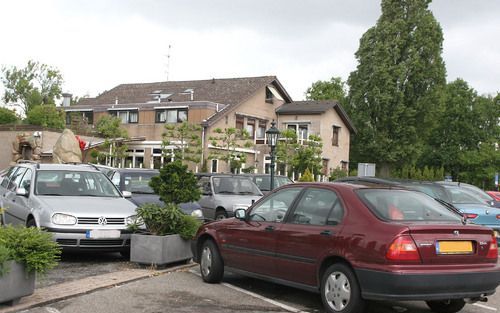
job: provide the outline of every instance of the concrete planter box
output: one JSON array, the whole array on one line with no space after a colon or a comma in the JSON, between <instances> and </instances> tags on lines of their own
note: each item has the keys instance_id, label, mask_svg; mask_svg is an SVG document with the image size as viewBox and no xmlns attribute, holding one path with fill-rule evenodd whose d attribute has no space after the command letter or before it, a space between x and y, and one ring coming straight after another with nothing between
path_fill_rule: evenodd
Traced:
<instances>
[{"instance_id":1,"label":"concrete planter box","mask_svg":"<svg viewBox=\"0 0 500 313\"><path fill-rule=\"evenodd\" d=\"M13 261L9 261L8 264L9 272L0 277L0 303L4 303L12 305L18 302L20 298L26 296L30 295L34 293L35 285L35 273L27 274L24 265Z\"/></svg>"},{"instance_id":2,"label":"concrete planter box","mask_svg":"<svg viewBox=\"0 0 500 313\"><path fill-rule=\"evenodd\" d=\"M190 241L182 239L179 235L172 235L160 236L140 234L132 234L131 239L131 248L130 261L142 264L153 265L159 265L159 266L171 263L189 260L193 257L190 246Z\"/></svg>"}]
</instances>

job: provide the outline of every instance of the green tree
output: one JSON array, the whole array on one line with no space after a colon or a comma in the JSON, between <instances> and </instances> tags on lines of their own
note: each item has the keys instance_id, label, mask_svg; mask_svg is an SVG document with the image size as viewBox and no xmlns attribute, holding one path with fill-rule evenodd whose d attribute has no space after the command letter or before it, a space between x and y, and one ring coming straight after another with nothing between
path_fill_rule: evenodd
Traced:
<instances>
[{"instance_id":1,"label":"green tree","mask_svg":"<svg viewBox=\"0 0 500 313\"><path fill-rule=\"evenodd\" d=\"M303 174L299 179L300 182L312 182L314 181L314 177L310 170L307 168L306 168Z\"/></svg>"},{"instance_id":2,"label":"green tree","mask_svg":"<svg viewBox=\"0 0 500 313\"><path fill-rule=\"evenodd\" d=\"M215 135L208 138L215 149L209 154L209 159L219 159L225 161L232 172L241 167L242 164L246 162L246 154L239 151L238 150L242 148L249 148L254 144L249 140L249 133L244 129L230 128L226 128L223 130L219 128L214 130Z\"/></svg>"},{"instance_id":3,"label":"green tree","mask_svg":"<svg viewBox=\"0 0 500 313\"><path fill-rule=\"evenodd\" d=\"M17 123L19 119L15 113L15 112L6 108L4 108L0 107L0 124L12 124Z\"/></svg>"},{"instance_id":4,"label":"green tree","mask_svg":"<svg viewBox=\"0 0 500 313\"><path fill-rule=\"evenodd\" d=\"M197 184L197 180L194 174L190 171L188 171L187 165L182 164L181 160L173 160L175 161L165 164L160 170L160 174L152 178L150 184L156 194L159 194L162 201L167 204L172 203L177 205L181 203L196 201L200 199L201 193Z\"/></svg>"},{"instance_id":5,"label":"green tree","mask_svg":"<svg viewBox=\"0 0 500 313\"><path fill-rule=\"evenodd\" d=\"M280 132L280 139L277 144L276 149L276 161L278 165L278 168L282 167L287 175L290 177L291 173L293 161L299 147L297 141L297 134L295 130L289 129L285 129Z\"/></svg>"},{"instance_id":6,"label":"green tree","mask_svg":"<svg viewBox=\"0 0 500 313\"><path fill-rule=\"evenodd\" d=\"M304 173L307 168L314 176L320 174L322 167L322 161L321 157L322 151L322 144L321 137L314 135L309 135L308 140L298 147L295 155L293 161L293 168L296 174Z\"/></svg>"},{"instance_id":7,"label":"green tree","mask_svg":"<svg viewBox=\"0 0 500 313\"><path fill-rule=\"evenodd\" d=\"M55 104L55 98L59 97L61 93L61 87L63 80L62 76L58 70L45 64L30 60L24 68L10 67L2 67L2 80L5 90L3 98L6 103L16 103L22 110L25 116L34 107L41 104Z\"/></svg>"},{"instance_id":8,"label":"green tree","mask_svg":"<svg viewBox=\"0 0 500 313\"><path fill-rule=\"evenodd\" d=\"M126 151L129 147L125 144L118 143L118 139L123 139L128 138L128 132L121 125L121 119L110 115L105 115L98 120L96 124L97 135L106 139L103 145L104 151L94 154L97 164L104 160L107 160L107 164L113 166L119 166L127 155Z\"/></svg>"},{"instance_id":9,"label":"green tree","mask_svg":"<svg viewBox=\"0 0 500 313\"><path fill-rule=\"evenodd\" d=\"M165 131L162 135L162 144L165 155L170 156L168 150L167 152L166 147L173 147L174 158L182 161L183 162L191 162L196 164L200 164L202 152L201 141L201 126L188 123L187 121L180 124L165 124Z\"/></svg>"},{"instance_id":10,"label":"green tree","mask_svg":"<svg viewBox=\"0 0 500 313\"><path fill-rule=\"evenodd\" d=\"M59 129L65 129L65 113L63 110L59 110L54 104L46 104L44 105L39 105L34 107L29 111L25 120L27 124L35 125L39 125L45 127Z\"/></svg>"},{"instance_id":11,"label":"green tree","mask_svg":"<svg viewBox=\"0 0 500 313\"><path fill-rule=\"evenodd\" d=\"M357 69L348 78L349 94L346 109L358 130L358 134L353 138L351 148L351 163L372 162L377 164L382 173L389 174L391 167L399 167L405 163L414 163L422 153L423 147L436 121L435 116L440 110L440 91L445 85L445 66L441 56L443 37L441 28L428 7L430 0L382 0L382 14L376 24L362 36L359 48L355 55L358 61Z\"/></svg>"},{"instance_id":12,"label":"green tree","mask_svg":"<svg viewBox=\"0 0 500 313\"><path fill-rule=\"evenodd\" d=\"M440 122L438 126L433 129L432 134L427 143L426 152L422 157L421 163L435 167L444 166L445 169L450 172L454 179L458 179L459 173L465 173L466 169L463 163L463 156L465 152L470 158L474 152L478 152L482 145L483 152L487 150L486 146L500 137L495 137L495 129L499 129L491 117L496 115L496 120L500 116L497 109L492 105L493 100L478 96L476 91L470 87L463 79L458 79L453 82L447 84L443 97L444 101L444 110L437 116Z\"/></svg>"},{"instance_id":13,"label":"green tree","mask_svg":"<svg viewBox=\"0 0 500 313\"><path fill-rule=\"evenodd\" d=\"M347 91L346 83L339 77L333 77L328 81L318 81L312 84L312 86L307 89L306 94L306 100L336 100L340 102L338 103L344 104L346 99Z\"/></svg>"}]
</instances>

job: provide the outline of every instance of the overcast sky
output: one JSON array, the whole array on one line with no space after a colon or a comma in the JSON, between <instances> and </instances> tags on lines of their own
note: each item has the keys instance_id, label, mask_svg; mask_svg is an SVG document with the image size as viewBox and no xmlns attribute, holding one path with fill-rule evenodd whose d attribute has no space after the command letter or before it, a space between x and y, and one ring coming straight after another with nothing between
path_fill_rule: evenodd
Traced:
<instances>
[{"instance_id":1,"label":"overcast sky","mask_svg":"<svg viewBox=\"0 0 500 313\"><path fill-rule=\"evenodd\" d=\"M94 96L119 84L183 80L276 75L295 101L304 99L306 90L313 82L340 75L345 81L356 66L355 53L363 33L375 24L381 12L379 0L198 0L98 0L48 1L44 0L22 1L0 0L0 66L24 66L30 58L60 69L64 79L63 90L77 96ZM446 63L448 82L460 76L481 94L500 92L500 0L434 0L430 7L444 31L443 57Z\"/></svg>"}]
</instances>

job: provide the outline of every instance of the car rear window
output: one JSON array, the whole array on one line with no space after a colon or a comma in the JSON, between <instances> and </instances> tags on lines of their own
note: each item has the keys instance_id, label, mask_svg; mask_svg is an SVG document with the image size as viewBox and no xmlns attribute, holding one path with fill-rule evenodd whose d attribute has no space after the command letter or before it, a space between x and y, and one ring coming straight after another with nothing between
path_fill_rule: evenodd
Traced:
<instances>
[{"instance_id":1,"label":"car rear window","mask_svg":"<svg viewBox=\"0 0 500 313\"><path fill-rule=\"evenodd\" d=\"M369 209L379 217L386 220L401 221L454 221L461 222L462 217L439 203L432 198L421 192L395 189L361 189L356 191L360 198Z\"/></svg>"}]
</instances>

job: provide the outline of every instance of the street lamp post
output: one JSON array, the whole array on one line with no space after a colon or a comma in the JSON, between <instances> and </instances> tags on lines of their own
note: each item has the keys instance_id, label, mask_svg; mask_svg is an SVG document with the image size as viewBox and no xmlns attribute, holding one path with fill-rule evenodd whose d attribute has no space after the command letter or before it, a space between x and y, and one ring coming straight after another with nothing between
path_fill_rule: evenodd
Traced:
<instances>
[{"instance_id":1,"label":"street lamp post","mask_svg":"<svg viewBox=\"0 0 500 313\"><path fill-rule=\"evenodd\" d=\"M275 127L276 122L275 124L274 119L271 123L271 127L265 132L266 134L267 142L270 147L271 151L270 152L271 161L270 168L270 190L272 191L274 188L274 180L275 158L275 149L280 135L280 131Z\"/></svg>"}]
</instances>

